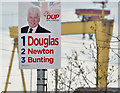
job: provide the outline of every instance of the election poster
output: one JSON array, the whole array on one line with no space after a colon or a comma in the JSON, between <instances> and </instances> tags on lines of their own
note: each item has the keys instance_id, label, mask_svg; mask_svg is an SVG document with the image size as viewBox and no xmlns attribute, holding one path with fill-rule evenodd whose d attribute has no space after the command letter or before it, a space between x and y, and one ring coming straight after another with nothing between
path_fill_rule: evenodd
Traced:
<instances>
[{"instance_id":1,"label":"election poster","mask_svg":"<svg viewBox=\"0 0 120 93\"><path fill-rule=\"evenodd\" d=\"M19 39L18 37L19 47L19 68L22 69L59 69L61 66L61 13L61 3L59 2L19 2L19 24L18 28L19 34L18 32Z\"/></svg>"}]
</instances>

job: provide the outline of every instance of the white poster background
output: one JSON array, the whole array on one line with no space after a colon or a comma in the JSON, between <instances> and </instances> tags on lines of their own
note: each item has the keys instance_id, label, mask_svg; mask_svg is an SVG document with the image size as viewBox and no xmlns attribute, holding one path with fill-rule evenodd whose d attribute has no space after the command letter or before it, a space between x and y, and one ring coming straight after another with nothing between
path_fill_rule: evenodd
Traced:
<instances>
[{"instance_id":1,"label":"white poster background","mask_svg":"<svg viewBox=\"0 0 120 93\"><path fill-rule=\"evenodd\" d=\"M60 2L19 2L19 40L18 38L19 44L19 68L22 69L59 69L61 66L61 16L60 11L61 5L60 7ZM50 31L52 32L50 33L21 33L21 28L27 26L28 26L27 17L27 13L30 6L35 6L39 7L40 11L40 23L39 23L41 27L45 28ZM50 45L49 46L45 48L43 44L43 46L37 45L38 46L32 45L33 46L28 46L28 36L32 36L34 39L36 38L40 39L45 38L58 38L59 45ZM54 58L53 63L47 62L33 62L29 63L28 61L28 57L32 57L35 61L35 58ZM29 55L28 53L28 49L32 50L32 49L36 51L42 50L43 48L47 50L47 49L50 50L50 49L54 50L54 53L52 54L40 54L29 52ZM59 14L59 18L58 18L54 20L47 20L46 16L49 15L47 14L52 15ZM25 46L23 46L23 39L20 38L24 36L25 36ZM21 57L25 57L25 61L24 63L20 62L23 60L22 59ZM26 49L25 50L25 54L20 54L23 52L22 48Z\"/></svg>"}]
</instances>

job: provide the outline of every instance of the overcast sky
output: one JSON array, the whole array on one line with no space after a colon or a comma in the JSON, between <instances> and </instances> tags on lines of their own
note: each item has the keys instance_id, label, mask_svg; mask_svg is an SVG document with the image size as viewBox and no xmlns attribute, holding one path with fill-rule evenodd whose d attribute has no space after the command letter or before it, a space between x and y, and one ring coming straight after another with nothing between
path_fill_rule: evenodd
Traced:
<instances>
[{"instance_id":1,"label":"overcast sky","mask_svg":"<svg viewBox=\"0 0 120 93\"><path fill-rule=\"evenodd\" d=\"M105 1L103 0L84 0L84 3L83 0L61 0L63 2L61 5L62 22L67 21L79 21L79 19L78 19L76 14L75 13L75 9L101 9L102 7L102 5L100 4L95 4L91 2L96 1ZM39 1L37 0L4 0L4 3L3 0L1 0L2 2L1 4L0 2L0 7L2 6L2 8L0 8L0 15L0 19L2 19L2 22L0 24L0 30L1 28L5 29L9 27L10 26L18 26L18 3L16 2L29 1ZM106 4L106 8L104 8L111 11L111 14L106 18L110 19L114 19L116 25L114 26L116 26L115 29L117 29L118 25L117 23L118 19L117 20L118 16L118 3L116 3L120 0L114 0L114 3L113 0L109 0L109 2L110 3ZM11 3L6 2L8 1ZM61 1L59 0L57 0L57 1ZM41 0L43 1L45 0L43 0ZM46 0L47 1L49 0Z\"/></svg>"}]
</instances>

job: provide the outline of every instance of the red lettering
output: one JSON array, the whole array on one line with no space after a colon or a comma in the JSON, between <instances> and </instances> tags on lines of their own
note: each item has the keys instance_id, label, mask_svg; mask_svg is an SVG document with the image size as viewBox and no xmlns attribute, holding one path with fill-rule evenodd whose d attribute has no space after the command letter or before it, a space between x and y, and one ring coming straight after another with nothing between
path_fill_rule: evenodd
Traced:
<instances>
[{"instance_id":1,"label":"red lettering","mask_svg":"<svg viewBox=\"0 0 120 93\"><path fill-rule=\"evenodd\" d=\"M47 19L50 19L50 15L47 15Z\"/></svg>"},{"instance_id":2,"label":"red lettering","mask_svg":"<svg viewBox=\"0 0 120 93\"><path fill-rule=\"evenodd\" d=\"M29 53L33 54L33 49L29 49L28 47L28 54L31 54Z\"/></svg>"},{"instance_id":3,"label":"red lettering","mask_svg":"<svg viewBox=\"0 0 120 93\"><path fill-rule=\"evenodd\" d=\"M51 15L51 19L54 19L54 15Z\"/></svg>"},{"instance_id":4,"label":"red lettering","mask_svg":"<svg viewBox=\"0 0 120 93\"><path fill-rule=\"evenodd\" d=\"M32 36L28 36L28 46L32 46L33 44L33 37Z\"/></svg>"},{"instance_id":5,"label":"red lettering","mask_svg":"<svg viewBox=\"0 0 120 93\"><path fill-rule=\"evenodd\" d=\"M55 45L58 45L59 44L58 39L59 38L55 38Z\"/></svg>"},{"instance_id":6,"label":"red lettering","mask_svg":"<svg viewBox=\"0 0 120 93\"><path fill-rule=\"evenodd\" d=\"M51 38L51 45L54 45L54 38Z\"/></svg>"},{"instance_id":7,"label":"red lettering","mask_svg":"<svg viewBox=\"0 0 120 93\"><path fill-rule=\"evenodd\" d=\"M41 41L39 40L38 40L36 37L34 41L35 46L36 46L39 44L37 43Z\"/></svg>"},{"instance_id":8,"label":"red lettering","mask_svg":"<svg viewBox=\"0 0 120 93\"><path fill-rule=\"evenodd\" d=\"M45 46L44 44L45 49L47 46L48 48L49 43L48 45L48 38L45 38L44 41Z\"/></svg>"},{"instance_id":9,"label":"red lettering","mask_svg":"<svg viewBox=\"0 0 120 93\"><path fill-rule=\"evenodd\" d=\"M59 18L59 14L57 14L55 15L54 16L55 19Z\"/></svg>"},{"instance_id":10,"label":"red lettering","mask_svg":"<svg viewBox=\"0 0 120 93\"><path fill-rule=\"evenodd\" d=\"M42 51L40 50L39 49L38 54L42 54Z\"/></svg>"},{"instance_id":11,"label":"red lettering","mask_svg":"<svg viewBox=\"0 0 120 93\"><path fill-rule=\"evenodd\" d=\"M28 57L28 63L32 63L32 57Z\"/></svg>"},{"instance_id":12,"label":"red lettering","mask_svg":"<svg viewBox=\"0 0 120 93\"><path fill-rule=\"evenodd\" d=\"M42 62L40 63L49 62L51 64L53 64L54 60L54 58L47 58L44 56L45 57L36 58L28 57L28 63L35 63Z\"/></svg>"},{"instance_id":13,"label":"red lettering","mask_svg":"<svg viewBox=\"0 0 120 93\"><path fill-rule=\"evenodd\" d=\"M55 19L59 18L59 14L55 14L57 15L47 15L47 19Z\"/></svg>"},{"instance_id":14,"label":"red lettering","mask_svg":"<svg viewBox=\"0 0 120 93\"><path fill-rule=\"evenodd\" d=\"M33 46L31 45L39 46L37 45L42 46L44 46L46 48L51 45L51 46L56 45L60 44L59 43L58 39L59 41L59 38L51 38L50 34L48 37L49 38L35 38L31 36L28 36L28 46ZM34 53L33 52L33 50L28 49L28 54L30 53ZM34 52L38 52L39 51L34 51Z\"/></svg>"}]
</instances>

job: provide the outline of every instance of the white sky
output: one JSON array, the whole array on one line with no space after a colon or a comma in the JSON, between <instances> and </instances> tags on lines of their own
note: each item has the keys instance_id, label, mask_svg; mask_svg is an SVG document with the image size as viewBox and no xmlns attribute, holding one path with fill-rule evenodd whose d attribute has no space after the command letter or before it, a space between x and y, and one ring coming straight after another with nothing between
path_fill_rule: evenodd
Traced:
<instances>
[{"instance_id":1,"label":"white sky","mask_svg":"<svg viewBox=\"0 0 120 93\"><path fill-rule=\"evenodd\" d=\"M62 22L67 21L79 21L79 19L78 19L76 14L75 13L75 9L101 9L101 4L95 4L91 2L96 1L105 1L103 0L84 0L84 3L83 0L61 0L62 2L64 1L64 3L61 4L61 12L62 16L61 18ZM9 3L7 2L8 0L1 0L2 2L0 6L2 6L2 8L0 8L0 19L5 20L1 22L0 25L0 30L1 28L6 29L8 29L8 27L13 26L18 26L18 3L16 2L20 1L19 2L25 1L23 2L28 1L36 1L38 0L9 0ZM120 0L114 0L114 3L113 0L109 0L109 3L107 4L105 9L106 9L111 11L111 14L106 18L110 19L114 19L115 23L114 21L115 27L115 31L117 31L118 26L117 22L118 24L118 12L117 7L118 9L118 3L116 3ZM45 0L48 1L53 1L51 0ZM7 3L3 3L3 1L5 2ZM56 0L58 1L60 0L58 0Z\"/></svg>"}]
</instances>

